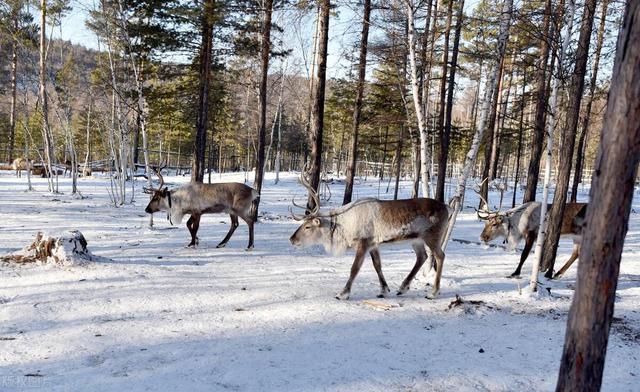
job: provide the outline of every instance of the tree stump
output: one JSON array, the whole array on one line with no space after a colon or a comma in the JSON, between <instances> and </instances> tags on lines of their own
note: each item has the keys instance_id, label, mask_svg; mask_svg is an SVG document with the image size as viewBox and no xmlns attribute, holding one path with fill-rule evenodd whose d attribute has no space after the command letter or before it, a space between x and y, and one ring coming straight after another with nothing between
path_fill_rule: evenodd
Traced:
<instances>
[{"instance_id":1,"label":"tree stump","mask_svg":"<svg viewBox=\"0 0 640 392\"><path fill-rule=\"evenodd\" d=\"M73 266L84 265L90 262L99 260L101 257L93 255L87 248L87 242L82 233L77 230L71 230L56 234L46 234L42 232L37 233L34 241L20 250L1 257L0 259L5 262L22 263L29 263L36 262L44 264L53 264L61 266Z\"/></svg>"}]
</instances>

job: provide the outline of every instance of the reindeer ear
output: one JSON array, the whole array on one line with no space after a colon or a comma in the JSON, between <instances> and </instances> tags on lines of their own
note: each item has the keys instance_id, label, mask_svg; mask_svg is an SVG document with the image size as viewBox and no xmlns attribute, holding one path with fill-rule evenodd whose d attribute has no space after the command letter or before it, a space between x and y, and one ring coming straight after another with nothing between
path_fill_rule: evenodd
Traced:
<instances>
[{"instance_id":1,"label":"reindeer ear","mask_svg":"<svg viewBox=\"0 0 640 392\"><path fill-rule=\"evenodd\" d=\"M312 219L312 223L314 226L318 226L318 228L321 224L321 220L317 217Z\"/></svg>"}]
</instances>

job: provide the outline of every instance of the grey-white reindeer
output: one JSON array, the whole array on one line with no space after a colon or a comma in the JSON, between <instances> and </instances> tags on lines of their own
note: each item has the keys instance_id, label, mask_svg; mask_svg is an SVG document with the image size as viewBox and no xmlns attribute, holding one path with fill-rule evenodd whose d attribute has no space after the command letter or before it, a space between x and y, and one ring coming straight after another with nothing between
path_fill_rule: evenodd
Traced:
<instances>
[{"instance_id":1,"label":"grey-white reindeer","mask_svg":"<svg viewBox=\"0 0 640 392\"><path fill-rule=\"evenodd\" d=\"M186 225L191 235L191 241L188 246L193 248L200 242L197 236L201 214L214 213L229 213L231 220L231 226L225 238L218 244L217 248L224 247L232 236L239 224L238 216L247 223L249 230L249 242L246 250L254 249L254 222L251 216L250 212L253 201L259 197L258 192L252 188L240 183L217 183L213 184L191 183L170 191L167 187L163 187L164 181L160 170L154 170L160 181L159 188L145 188L145 192L153 195L151 200L145 209L148 214L160 211L166 211L171 224L180 223L184 215L190 215Z\"/></svg>"},{"instance_id":2,"label":"grey-white reindeer","mask_svg":"<svg viewBox=\"0 0 640 392\"><path fill-rule=\"evenodd\" d=\"M421 198L398 200L382 200L367 198L358 200L324 214L319 211L320 202L317 194L303 177L301 181L314 201L315 208L305 216L299 217L291 212L295 220L301 220L302 224L290 238L291 243L296 246L323 245L326 251L335 254L340 254L349 249L355 249L356 253L349 278L343 290L336 295L336 299L349 299L352 285L368 252L371 256L374 268L377 273L381 288L379 297L383 297L390 291L382 272L380 254L378 248L384 244L410 240L417 258L415 264L396 294L401 295L407 292L413 279L428 257L424 245L429 247L437 262L436 274L431 299L438 295L445 254L441 248L441 242L446 230L449 214L448 206L433 199ZM294 206L300 207L293 201Z\"/></svg>"}]
</instances>

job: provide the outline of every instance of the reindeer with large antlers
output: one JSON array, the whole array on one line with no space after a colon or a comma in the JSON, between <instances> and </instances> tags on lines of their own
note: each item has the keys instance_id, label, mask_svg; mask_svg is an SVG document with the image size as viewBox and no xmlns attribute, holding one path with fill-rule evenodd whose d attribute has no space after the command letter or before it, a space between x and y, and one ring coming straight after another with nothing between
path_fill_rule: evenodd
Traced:
<instances>
[{"instance_id":1,"label":"reindeer with large antlers","mask_svg":"<svg viewBox=\"0 0 640 392\"><path fill-rule=\"evenodd\" d=\"M164 181L161 171L163 167L158 170L153 169L160 181L158 188L145 188L145 192L153 195L144 212L151 213L165 210L171 224L180 223L184 215L190 215L186 225L191 235L191 241L187 246L194 247L200 242L197 236L201 215L211 213L229 213L231 220L231 226L227 234L217 246L218 249L225 246L239 225L238 216L247 223L249 230L249 241L247 250L253 249L254 243L254 222L251 216L250 212L253 201L259 197L258 192L252 188L240 183L218 183L214 184L190 183L174 190L170 190L164 186Z\"/></svg>"},{"instance_id":2,"label":"reindeer with large antlers","mask_svg":"<svg viewBox=\"0 0 640 392\"><path fill-rule=\"evenodd\" d=\"M504 237L504 241L510 249L514 249L522 239L525 239L525 246L516 269L509 277L519 277L522 267L530 252L537 238L540 223L541 203L537 202L529 202L512 209L503 212L499 211L489 211L487 201L480 195L486 209L477 211L478 218L485 221L485 226L480 236L480 240L487 243L499 237ZM578 257L580 249L582 226L586 212L587 203L567 203L562 221L561 236L570 236L574 242L573 251L569 259L559 271L554 275L554 279L563 275Z\"/></svg>"},{"instance_id":3,"label":"reindeer with large antlers","mask_svg":"<svg viewBox=\"0 0 640 392\"><path fill-rule=\"evenodd\" d=\"M303 222L290 239L293 245L300 246L323 245L326 251L336 254L342 253L348 249L355 249L356 253L349 278L343 290L335 296L339 299L349 299L352 285L362 265L367 253L371 256L374 268L378 276L381 288L378 297L383 297L390 291L382 272L379 247L384 244L410 240L417 257L414 267L405 279L396 294L401 295L409 291L411 283L427 258L425 245L429 247L437 262L437 266L432 298L438 295L445 254L441 248L441 242L446 230L449 213L448 206L433 199L420 198L401 200L380 200L372 198L361 199L325 213L320 213L320 201L316 192L302 176L301 181L308 191L316 206L304 216L297 216L291 211L293 218ZM293 201L294 206L300 206Z\"/></svg>"}]
</instances>

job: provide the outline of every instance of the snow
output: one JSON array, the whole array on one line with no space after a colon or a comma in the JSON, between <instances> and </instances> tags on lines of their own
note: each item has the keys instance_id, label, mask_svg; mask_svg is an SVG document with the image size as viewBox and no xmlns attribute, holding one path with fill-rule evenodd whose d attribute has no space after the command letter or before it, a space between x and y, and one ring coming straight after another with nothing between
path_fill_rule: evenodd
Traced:
<instances>
[{"instance_id":1,"label":"snow","mask_svg":"<svg viewBox=\"0 0 640 392\"><path fill-rule=\"evenodd\" d=\"M47 193L45 180L33 178L35 191L26 193L26 178L17 179L8 171L0 171L0 254L11 253L32 241L37 231L81 230L92 253L105 259L82 266L26 265L0 264L0 391L44 390L49 391L487 391L545 391L554 389L576 274L575 264L559 282L542 281L540 294L531 296L525 290L533 256L529 257L520 280L504 278L516 268L519 253L453 241L447 249L440 296L434 300L424 299L426 284L434 278L419 275L410 292L399 298L394 293L416 260L408 243L381 248L383 271L393 291L386 299L376 299L380 284L369 260L355 281L350 301L333 299L348 278L354 252L339 256L328 255L318 248L296 249L288 241L298 224L287 217L292 196L301 201L305 194L294 173L283 173L277 186L268 172L261 200L262 219L256 227L256 248L251 252L244 251L249 235L243 222L225 249L214 248L228 230L229 218L223 215L203 215L197 249L184 248L190 238L184 225L172 227L162 214L155 214L155 228L150 230L144 208L149 197L141 193L143 182L138 183L135 203L117 208L110 204L106 177L79 179L83 200L69 195L70 179L60 179L61 196ZM604 391L637 391L640 380L640 216L633 211L624 250L603 386ZM476 241L483 225L467 207L460 215L452 238ZM393 197L375 178L355 184L356 197ZM569 257L572 241L562 239L558 263ZM337 206L341 199L342 184L333 184L330 205ZM216 181L243 181L244 173L215 176ZM188 181L188 177L165 176L166 182L175 185ZM401 197L410 196L410 182L402 182ZM465 304L448 309L458 294ZM472 191L466 197L466 205L477 204ZM640 197L634 201L634 210L640 208ZM467 301L484 301L477 306Z\"/></svg>"}]
</instances>

